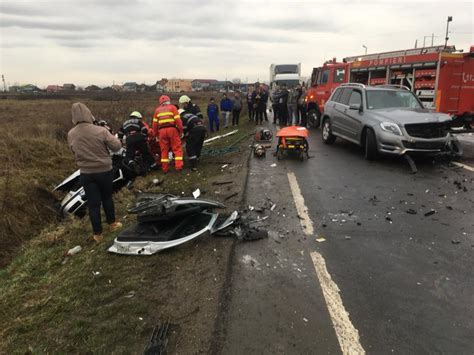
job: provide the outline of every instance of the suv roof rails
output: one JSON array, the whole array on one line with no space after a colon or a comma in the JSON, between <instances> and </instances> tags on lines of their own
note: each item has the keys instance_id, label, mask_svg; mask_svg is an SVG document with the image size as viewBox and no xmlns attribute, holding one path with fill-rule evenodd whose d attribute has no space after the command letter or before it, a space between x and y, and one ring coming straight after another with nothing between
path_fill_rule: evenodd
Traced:
<instances>
[{"instance_id":1,"label":"suv roof rails","mask_svg":"<svg viewBox=\"0 0 474 355\"><path fill-rule=\"evenodd\" d=\"M403 85L389 84L384 84L382 85L377 85L374 87L389 88L393 88L404 89L408 91L411 91L408 87Z\"/></svg>"},{"instance_id":2,"label":"suv roof rails","mask_svg":"<svg viewBox=\"0 0 474 355\"><path fill-rule=\"evenodd\" d=\"M363 88L367 88L365 87L367 86L361 83L342 83L344 84L340 84L340 86L350 87L354 87L354 86Z\"/></svg>"}]
</instances>

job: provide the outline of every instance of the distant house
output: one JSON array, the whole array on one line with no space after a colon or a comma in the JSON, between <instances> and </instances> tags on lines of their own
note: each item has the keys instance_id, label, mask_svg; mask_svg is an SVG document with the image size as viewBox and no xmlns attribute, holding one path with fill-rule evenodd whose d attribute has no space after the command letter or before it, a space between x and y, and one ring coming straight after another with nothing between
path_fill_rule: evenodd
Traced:
<instances>
[{"instance_id":1,"label":"distant house","mask_svg":"<svg viewBox=\"0 0 474 355\"><path fill-rule=\"evenodd\" d=\"M128 92L136 92L138 86L136 82L125 82L122 87L123 91Z\"/></svg>"},{"instance_id":2,"label":"distant house","mask_svg":"<svg viewBox=\"0 0 474 355\"><path fill-rule=\"evenodd\" d=\"M139 92L144 92L149 91L149 86L143 83L142 84L138 84L136 88L136 91Z\"/></svg>"},{"instance_id":3,"label":"distant house","mask_svg":"<svg viewBox=\"0 0 474 355\"><path fill-rule=\"evenodd\" d=\"M65 83L67 84L63 84L63 90L66 91L74 91L76 90L76 86L75 85L70 83Z\"/></svg>"},{"instance_id":4,"label":"distant house","mask_svg":"<svg viewBox=\"0 0 474 355\"><path fill-rule=\"evenodd\" d=\"M56 93L62 90L64 88L58 85L48 85L46 89L46 92L49 93Z\"/></svg>"},{"instance_id":5,"label":"distant house","mask_svg":"<svg viewBox=\"0 0 474 355\"><path fill-rule=\"evenodd\" d=\"M192 83L192 91L210 91L211 89L212 84L218 83L217 82L217 80L213 79L193 79L191 85Z\"/></svg>"},{"instance_id":6,"label":"distant house","mask_svg":"<svg viewBox=\"0 0 474 355\"><path fill-rule=\"evenodd\" d=\"M40 89L36 86L32 84L28 84L20 86L17 92L24 93L34 93L41 92L41 89Z\"/></svg>"},{"instance_id":7,"label":"distant house","mask_svg":"<svg viewBox=\"0 0 474 355\"><path fill-rule=\"evenodd\" d=\"M192 91L192 84L190 79L169 79L165 86L167 92L173 92L177 93L182 92L187 92Z\"/></svg>"},{"instance_id":8,"label":"distant house","mask_svg":"<svg viewBox=\"0 0 474 355\"><path fill-rule=\"evenodd\" d=\"M102 89L96 85L89 85L91 86L87 86L85 89L85 91L99 91Z\"/></svg>"},{"instance_id":9,"label":"distant house","mask_svg":"<svg viewBox=\"0 0 474 355\"><path fill-rule=\"evenodd\" d=\"M216 82L211 84L211 90L221 92L226 92L233 88L233 83L230 81L216 81Z\"/></svg>"}]
</instances>

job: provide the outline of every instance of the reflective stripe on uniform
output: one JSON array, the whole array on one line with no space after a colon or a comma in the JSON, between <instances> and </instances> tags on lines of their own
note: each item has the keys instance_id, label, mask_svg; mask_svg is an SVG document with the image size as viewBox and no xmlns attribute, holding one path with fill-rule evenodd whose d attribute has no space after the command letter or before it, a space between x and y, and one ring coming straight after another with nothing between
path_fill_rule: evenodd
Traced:
<instances>
[{"instance_id":1,"label":"reflective stripe on uniform","mask_svg":"<svg viewBox=\"0 0 474 355\"><path fill-rule=\"evenodd\" d=\"M181 160L182 162L183 158L184 157L175 157L175 160Z\"/></svg>"},{"instance_id":2,"label":"reflective stripe on uniform","mask_svg":"<svg viewBox=\"0 0 474 355\"><path fill-rule=\"evenodd\" d=\"M197 157L195 154L194 156L190 156L189 159L189 160L196 159L197 159Z\"/></svg>"},{"instance_id":3,"label":"reflective stripe on uniform","mask_svg":"<svg viewBox=\"0 0 474 355\"><path fill-rule=\"evenodd\" d=\"M168 163L169 161L169 159L161 159L161 162L164 163Z\"/></svg>"},{"instance_id":4,"label":"reflective stripe on uniform","mask_svg":"<svg viewBox=\"0 0 474 355\"><path fill-rule=\"evenodd\" d=\"M173 116L173 113L171 112L160 112L162 113L158 113L157 117L168 116Z\"/></svg>"},{"instance_id":5,"label":"reflective stripe on uniform","mask_svg":"<svg viewBox=\"0 0 474 355\"><path fill-rule=\"evenodd\" d=\"M158 121L159 124L170 123L174 123L175 121L175 119L162 119Z\"/></svg>"},{"instance_id":6,"label":"reflective stripe on uniform","mask_svg":"<svg viewBox=\"0 0 474 355\"><path fill-rule=\"evenodd\" d=\"M176 119L180 118L180 117L179 113L178 115L175 115L174 118Z\"/></svg>"},{"instance_id":7,"label":"reflective stripe on uniform","mask_svg":"<svg viewBox=\"0 0 474 355\"><path fill-rule=\"evenodd\" d=\"M153 118L153 122L158 122L158 118Z\"/></svg>"}]
</instances>

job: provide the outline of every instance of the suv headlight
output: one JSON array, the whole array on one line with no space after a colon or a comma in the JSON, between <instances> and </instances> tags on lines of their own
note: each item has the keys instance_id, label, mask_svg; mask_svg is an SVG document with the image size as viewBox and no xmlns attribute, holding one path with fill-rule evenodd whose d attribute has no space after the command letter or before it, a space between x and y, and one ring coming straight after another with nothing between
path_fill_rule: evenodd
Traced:
<instances>
[{"instance_id":1,"label":"suv headlight","mask_svg":"<svg viewBox=\"0 0 474 355\"><path fill-rule=\"evenodd\" d=\"M397 124L389 122L381 122L380 125L383 131L390 132L390 133L401 136L403 135L400 128Z\"/></svg>"}]
</instances>

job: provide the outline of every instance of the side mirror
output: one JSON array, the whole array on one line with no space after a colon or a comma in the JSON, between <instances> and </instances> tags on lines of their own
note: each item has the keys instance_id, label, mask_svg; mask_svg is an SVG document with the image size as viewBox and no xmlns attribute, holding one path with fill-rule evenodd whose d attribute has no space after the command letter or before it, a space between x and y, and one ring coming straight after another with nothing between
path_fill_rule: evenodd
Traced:
<instances>
[{"instance_id":1,"label":"side mirror","mask_svg":"<svg viewBox=\"0 0 474 355\"><path fill-rule=\"evenodd\" d=\"M350 104L349 107L350 110L356 110L361 112L362 110L362 105L360 104Z\"/></svg>"}]
</instances>

